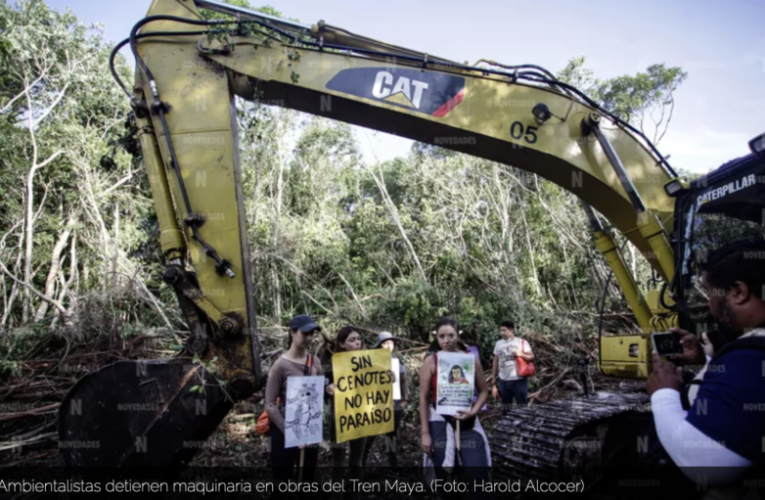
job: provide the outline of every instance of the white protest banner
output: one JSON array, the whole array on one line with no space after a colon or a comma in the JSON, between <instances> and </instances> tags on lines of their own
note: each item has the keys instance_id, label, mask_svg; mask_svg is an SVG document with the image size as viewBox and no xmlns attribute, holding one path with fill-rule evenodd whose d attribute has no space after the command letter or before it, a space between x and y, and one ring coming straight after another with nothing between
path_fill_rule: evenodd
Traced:
<instances>
[{"instance_id":1,"label":"white protest banner","mask_svg":"<svg viewBox=\"0 0 765 500\"><path fill-rule=\"evenodd\" d=\"M301 377L288 377L287 382L287 387L285 411L285 449L304 445L319 443L323 440L323 412L324 376L303 376Z\"/></svg>"},{"instance_id":2,"label":"white protest banner","mask_svg":"<svg viewBox=\"0 0 765 500\"><path fill-rule=\"evenodd\" d=\"M468 353L453 353L438 351L437 356L438 363L437 370L437 380L436 413L446 415L455 415L458 410L468 411L472 405L472 401L475 373L475 357Z\"/></svg>"},{"instance_id":3,"label":"white protest banner","mask_svg":"<svg viewBox=\"0 0 765 500\"><path fill-rule=\"evenodd\" d=\"M401 400L401 376L400 372L401 368L400 361L398 358L392 358L391 362L392 364L392 371L394 375L395 379L393 382L393 398L395 402Z\"/></svg>"}]
</instances>

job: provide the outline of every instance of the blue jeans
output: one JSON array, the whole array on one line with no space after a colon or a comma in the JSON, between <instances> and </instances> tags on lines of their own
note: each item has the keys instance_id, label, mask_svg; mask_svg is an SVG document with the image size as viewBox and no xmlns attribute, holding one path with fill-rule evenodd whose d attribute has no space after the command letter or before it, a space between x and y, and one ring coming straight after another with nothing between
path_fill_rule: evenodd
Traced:
<instances>
[{"instance_id":1,"label":"blue jeans","mask_svg":"<svg viewBox=\"0 0 765 500\"><path fill-rule=\"evenodd\" d=\"M525 377L517 380L499 380L499 391L501 395L502 405L502 413L503 415L508 413L512 407L513 400L517 402L518 407L524 407L528 405L528 381Z\"/></svg>"}]
</instances>

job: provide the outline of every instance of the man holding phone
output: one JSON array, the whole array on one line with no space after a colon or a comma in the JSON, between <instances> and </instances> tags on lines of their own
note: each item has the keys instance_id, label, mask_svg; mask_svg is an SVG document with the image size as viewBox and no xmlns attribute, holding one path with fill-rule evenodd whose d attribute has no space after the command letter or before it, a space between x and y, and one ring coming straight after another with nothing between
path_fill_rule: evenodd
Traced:
<instances>
[{"instance_id":1,"label":"man holding phone","mask_svg":"<svg viewBox=\"0 0 765 500\"><path fill-rule=\"evenodd\" d=\"M671 331L679 334L683 352L672 359L685 363L705 366L687 389L680 376L682 370L669 361L663 363L658 352L653 354L653 372L647 382L658 437L670 457L692 479L710 486L723 485L739 479L751 471L751 467L765 463L765 413L760 409L765 408L765 302L762 297L765 286L765 241L742 241L731 244L711 253L703 269L703 287L709 299L710 311L727 343L713 355L708 342L702 343L691 333L678 328ZM702 472L692 467L706 467Z\"/></svg>"}]
</instances>

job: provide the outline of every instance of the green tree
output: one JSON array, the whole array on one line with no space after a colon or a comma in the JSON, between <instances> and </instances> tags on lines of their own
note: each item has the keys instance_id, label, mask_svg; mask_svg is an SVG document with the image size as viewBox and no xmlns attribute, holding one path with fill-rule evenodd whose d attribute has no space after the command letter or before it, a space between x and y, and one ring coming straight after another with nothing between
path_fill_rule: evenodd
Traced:
<instances>
[{"instance_id":1,"label":"green tree","mask_svg":"<svg viewBox=\"0 0 765 500\"><path fill-rule=\"evenodd\" d=\"M71 318L77 311L77 296L97 286L103 290L117 284L125 274L132 279L138 271L137 262L127 256L147 239L141 226L149 215L148 183L136 160L113 146L125 132L123 128L130 108L108 72L109 47L98 28L83 26L72 14L53 11L41 0L23 0L12 6L5 2L0 3L0 24L3 34L0 55L0 71L4 83L0 89L0 160L2 167L0 186L7 194L0 202L0 226L3 235L0 247L1 286L4 299L1 327L46 319ZM134 281L147 301L152 301L142 280ZM126 79L129 72L121 58L117 69ZM103 168L100 160L105 155L114 156L114 161Z\"/></svg>"},{"instance_id":2,"label":"green tree","mask_svg":"<svg viewBox=\"0 0 765 500\"><path fill-rule=\"evenodd\" d=\"M604 80L595 79L593 71L585 67L585 57L578 57L572 59L556 76L562 81L571 84L585 92L607 110L633 125L646 135L657 145L667 132L674 109L674 93L687 77L687 73L678 67L667 67L664 63L650 65L645 72L639 72L634 75L624 75Z\"/></svg>"}]
</instances>

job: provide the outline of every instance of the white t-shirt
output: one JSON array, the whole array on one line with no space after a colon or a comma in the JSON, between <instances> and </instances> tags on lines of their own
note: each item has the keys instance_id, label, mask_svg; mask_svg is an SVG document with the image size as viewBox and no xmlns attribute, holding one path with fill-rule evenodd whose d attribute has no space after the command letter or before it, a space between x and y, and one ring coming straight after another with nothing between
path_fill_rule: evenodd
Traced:
<instances>
[{"instance_id":1,"label":"white t-shirt","mask_svg":"<svg viewBox=\"0 0 765 500\"><path fill-rule=\"evenodd\" d=\"M517 337L514 337L508 340L502 339L496 342L493 355L498 356L499 376L500 380L516 380L523 379L517 373L517 368L516 359L513 353L516 349L523 349L523 353L528 354L532 353L531 347L528 341L522 339Z\"/></svg>"}]
</instances>

